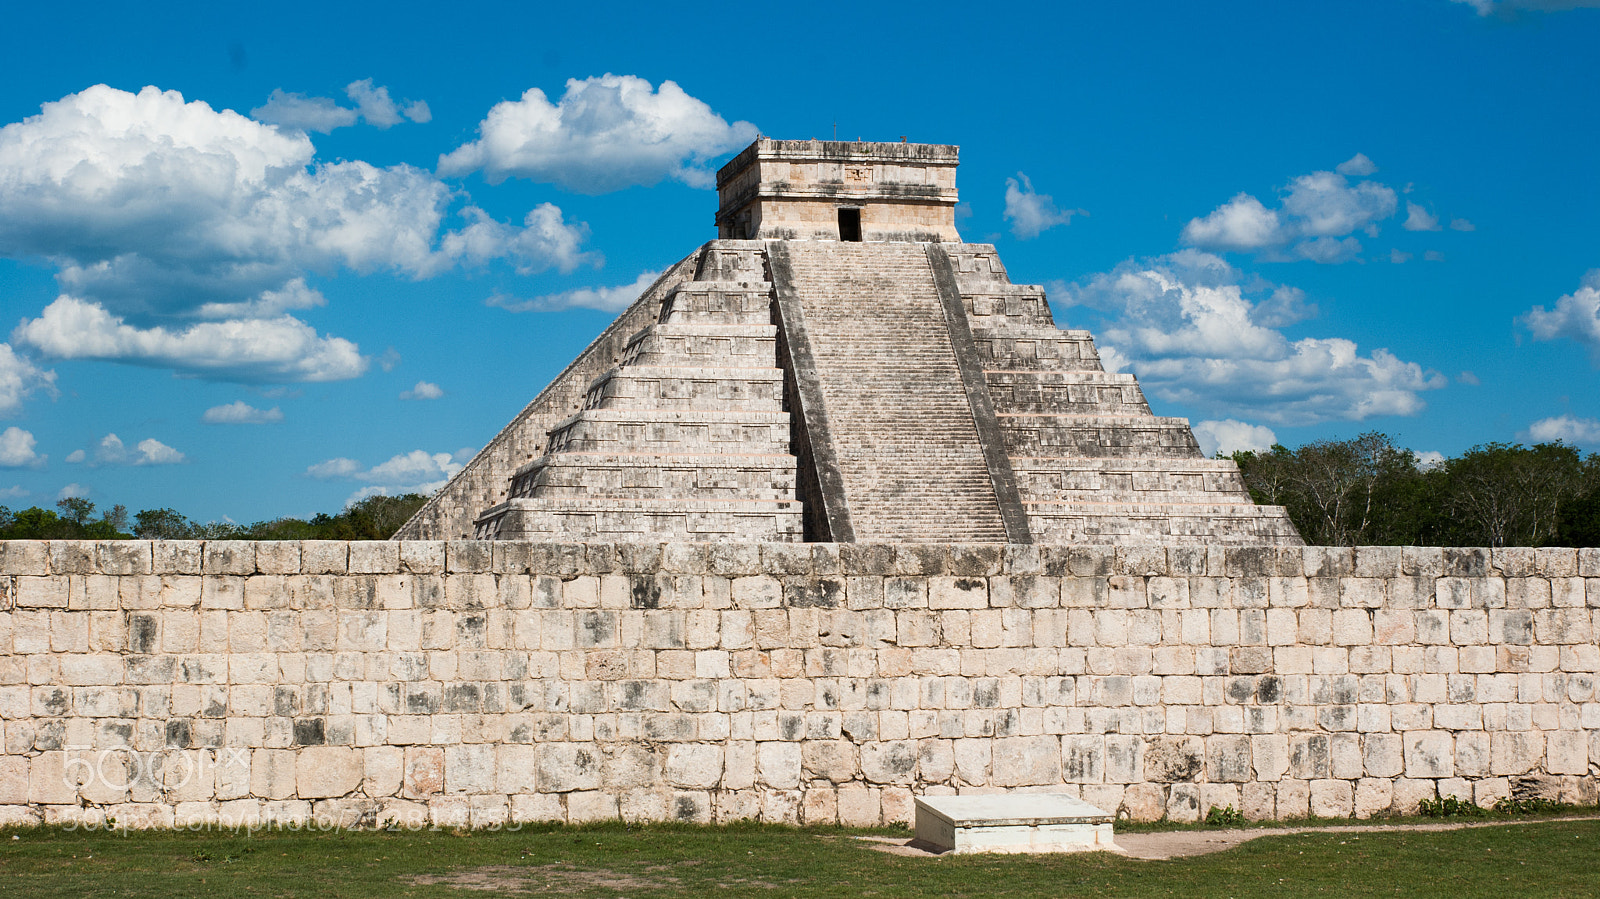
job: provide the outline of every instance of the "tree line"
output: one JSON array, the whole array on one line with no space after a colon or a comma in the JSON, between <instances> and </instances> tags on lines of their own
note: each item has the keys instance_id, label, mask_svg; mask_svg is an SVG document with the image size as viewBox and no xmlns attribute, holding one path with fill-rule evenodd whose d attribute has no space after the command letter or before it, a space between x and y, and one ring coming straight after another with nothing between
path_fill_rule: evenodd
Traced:
<instances>
[{"instance_id":1,"label":"tree line","mask_svg":"<svg viewBox=\"0 0 1600 899\"><path fill-rule=\"evenodd\" d=\"M1559 442L1532 445L1488 443L1433 464L1422 464L1411 450L1396 446L1391 436L1373 431L1351 439L1314 441L1292 450L1278 444L1265 452L1242 451L1230 455L1239 467L1251 496L1259 504L1283 505L1308 545L1529 546L1600 546L1600 454L1583 455L1578 449Z\"/></svg>"},{"instance_id":2,"label":"tree line","mask_svg":"<svg viewBox=\"0 0 1600 899\"><path fill-rule=\"evenodd\" d=\"M125 505L115 505L95 516L96 504L84 498L67 498L56 503L56 510L33 507L16 511L0 505L0 539L135 539L286 540L326 539L335 540L386 540L426 502L428 497L413 493L393 497L375 496L358 501L335 514L319 513L308 519L286 517L239 525L229 522L196 522L169 508L142 510L130 517Z\"/></svg>"},{"instance_id":3,"label":"tree line","mask_svg":"<svg viewBox=\"0 0 1600 899\"><path fill-rule=\"evenodd\" d=\"M1279 445L1262 452L1244 451L1231 454L1255 503L1283 506L1309 545L1518 546L1600 546L1600 454L1587 455L1561 442L1533 445L1488 443L1433 464L1422 464L1416 454L1382 433L1371 432L1346 440L1319 440L1292 449ZM132 514L120 504L95 516L95 504L79 497L60 500L55 511L34 507L14 512L0 505L0 539L142 539L345 540L387 539L428 500L421 494L368 497L335 514L320 513L308 519L280 518L243 525L226 522L198 523L167 507Z\"/></svg>"}]
</instances>

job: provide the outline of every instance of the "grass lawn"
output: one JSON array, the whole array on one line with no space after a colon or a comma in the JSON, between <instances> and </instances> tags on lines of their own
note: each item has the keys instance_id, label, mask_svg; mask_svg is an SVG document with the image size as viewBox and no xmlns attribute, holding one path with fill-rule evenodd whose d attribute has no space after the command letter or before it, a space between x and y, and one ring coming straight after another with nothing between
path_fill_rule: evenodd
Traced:
<instances>
[{"instance_id":1,"label":"grass lawn","mask_svg":"<svg viewBox=\"0 0 1600 899\"><path fill-rule=\"evenodd\" d=\"M894 857L874 850L847 831L752 825L705 827L665 825L527 826L518 831L434 832L373 831L220 833L172 831L117 833L37 829L0 831L0 894L10 897L150 896L452 896L463 899L497 893L597 897L706 895L780 897L959 897L1164 896L1205 897L1305 896L1600 897L1600 821L1553 821L1445 832L1312 833L1262 838L1223 853L1166 861L1136 861L1105 853L1045 856Z\"/></svg>"}]
</instances>

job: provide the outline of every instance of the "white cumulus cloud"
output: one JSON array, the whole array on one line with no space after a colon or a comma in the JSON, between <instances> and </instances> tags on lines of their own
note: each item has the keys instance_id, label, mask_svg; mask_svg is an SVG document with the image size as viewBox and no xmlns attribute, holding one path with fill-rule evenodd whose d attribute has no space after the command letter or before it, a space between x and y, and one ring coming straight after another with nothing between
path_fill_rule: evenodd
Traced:
<instances>
[{"instance_id":1,"label":"white cumulus cloud","mask_svg":"<svg viewBox=\"0 0 1600 899\"><path fill-rule=\"evenodd\" d=\"M495 220L476 207L468 207L461 214L470 224L445 235L441 242L441 258L468 264L481 264L500 257L512 260L519 274L530 274L553 267L568 273L583 263L599 267L604 257L598 252L581 250L581 245L588 235L588 227L582 224L567 224L560 209L552 204L543 203L528 212L520 228Z\"/></svg>"},{"instance_id":2,"label":"white cumulus cloud","mask_svg":"<svg viewBox=\"0 0 1600 899\"><path fill-rule=\"evenodd\" d=\"M259 424L280 422L285 417L278 407L263 410L251 406L241 400L227 404L209 408L203 413L202 421L209 424Z\"/></svg>"},{"instance_id":3,"label":"white cumulus cloud","mask_svg":"<svg viewBox=\"0 0 1600 899\"><path fill-rule=\"evenodd\" d=\"M52 371L42 370L26 358L16 353L9 343L0 343L0 415L9 415L15 413L29 395L41 389L54 395L56 374Z\"/></svg>"},{"instance_id":4,"label":"white cumulus cloud","mask_svg":"<svg viewBox=\"0 0 1600 899\"><path fill-rule=\"evenodd\" d=\"M1518 436L1530 442L1542 443L1559 441L1580 446L1593 446L1600 445L1600 420L1563 415L1538 420L1530 424L1527 430Z\"/></svg>"},{"instance_id":5,"label":"white cumulus cloud","mask_svg":"<svg viewBox=\"0 0 1600 899\"><path fill-rule=\"evenodd\" d=\"M311 96L274 89L265 104L250 111L250 116L258 121L287 128L324 133L356 124L360 115L358 110L340 106L334 99L327 97Z\"/></svg>"},{"instance_id":6,"label":"white cumulus cloud","mask_svg":"<svg viewBox=\"0 0 1600 899\"><path fill-rule=\"evenodd\" d=\"M343 270L427 278L453 266L505 259L525 273L552 267L567 271L592 258L579 249L587 229L564 222L558 209L540 207L520 226L495 221L469 202L453 213L462 196L427 171L404 165L380 167L358 160L319 162L305 132L281 129L150 86L135 94L100 85L44 105L40 114L0 128L0 257L43 257L56 265L62 303L104 311L103 322L118 322L147 338L113 341L111 359L123 359L117 346L167 342L195 321L223 324L232 348L247 347L249 357L274 357L270 365L218 366L203 352L138 352L127 361L170 366L182 372L247 381L260 369L278 378L354 377L366 364L329 366L329 349L356 351L354 343L304 338L311 328L286 314L326 303L306 276ZM291 330L303 351L319 359L277 359ZM376 116L386 94L369 85L364 97ZM35 347L65 358L83 358L85 353L55 353L61 342L46 340ZM208 342L221 332L198 328L196 342Z\"/></svg>"},{"instance_id":7,"label":"white cumulus cloud","mask_svg":"<svg viewBox=\"0 0 1600 899\"><path fill-rule=\"evenodd\" d=\"M57 500L72 498L82 498L87 497L90 493L90 488L85 485L74 482L66 485L61 488L57 495Z\"/></svg>"},{"instance_id":8,"label":"white cumulus cloud","mask_svg":"<svg viewBox=\"0 0 1600 899\"><path fill-rule=\"evenodd\" d=\"M314 308L326 305L326 299L318 290L307 285L304 278L295 278L276 290L265 290L251 300L234 303L208 303L201 306L196 313L197 317L204 319L256 319L273 318L291 310Z\"/></svg>"},{"instance_id":9,"label":"white cumulus cloud","mask_svg":"<svg viewBox=\"0 0 1600 899\"><path fill-rule=\"evenodd\" d=\"M1430 471L1441 467L1447 459L1440 451L1423 451L1414 453L1415 467L1422 471Z\"/></svg>"},{"instance_id":10,"label":"white cumulus cloud","mask_svg":"<svg viewBox=\"0 0 1600 899\"><path fill-rule=\"evenodd\" d=\"M382 129L386 129L403 121L403 117L396 103L392 100L386 87L375 86L371 78L354 82L347 86L347 96L358 105L361 117L369 124Z\"/></svg>"},{"instance_id":11,"label":"white cumulus cloud","mask_svg":"<svg viewBox=\"0 0 1600 899\"><path fill-rule=\"evenodd\" d=\"M1393 189L1377 181L1351 181L1349 177L1374 173L1377 167L1361 153L1339 166L1337 172L1321 171L1296 177L1282 190L1280 208L1270 208L1251 194L1243 192L1205 216L1192 219L1181 231L1182 243L1206 250L1258 252L1275 261L1308 260L1324 263L1342 262L1357 257L1363 249L1354 232L1377 236L1379 222L1394 215L1399 198Z\"/></svg>"},{"instance_id":12,"label":"white cumulus cloud","mask_svg":"<svg viewBox=\"0 0 1600 899\"><path fill-rule=\"evenodd\" d=\"M328 381L356 377L366 370L369 360L360 354L357 345L340 337L319 336L312 327L288 315L266 320L234 320L196 323L174 331L162 326L141 329L128 324L99 305L63 295L44 309L38 318L21 322L12 338L58 358L112 360L141 365L174 368L194 375L249 382Z\"/></svg>"},{"instance_id":13,"label":"white cumulus cloud","mask_svg":"<svg viewBox=\"0 0 1600 899\"><path fill-rule=\"evenodd\" d=\"M1438 231L1442 229L1436 216L1430 213L1421 205L1408 201L1406 205L1407 211L1407 217L1402 226L1406 231Z\"/></svg>"},{"instance_id":14,"label":"white cumulus cloud","mask_svg":"<svg viewBox=\"0 0 1600 899\"><path fill-rule=\"evenodd\" d=\"M1327 172L1316 172L1293 179L1283 200L1283 210L1299 220L1299 230L1302 234L1318 237L1339 237L1393 215L1397 204L1397 196L1393 189L1380 183L1365 180L1352 185L1344 175Z\"/></svg>"},{"instance_id":15,"label":"white cumulus cloud","mask_svg":"<svg viewBox=\"0 0 1600 899\"><path fill-rule=\"evenodd\" d=\"M1547 310L1541 305L1535 306L1518 319L1519 323L1529 331L1536 340L1572 339L1587 348L1593 365L1600 369L1600 269L1592 269L1582 278L1579 288L1572 293L1559 298L1553 309Z\"/></svg>"},{"instance_id":16,"label":"white cumulus cloud","mask_svg":"<svg viewBox=\"0 0 1600 899\"><path fill-rule=\"evenodd\" d=\"M1132 368L1146 388L1160 398L1228 416L1295 426L1333 420L1357 421L1379 415L1413 415L1425 408L1419 393L1447 385L1445 376L1402 360L1383 348L1362 355L1354 342L1338 337L1290 339L1277 329L1308 316L1312 310L1294 290L1247 277L1213 254L1187 250L1154 259L1129 261L1110 272L1052 290L1066 305L1086 307L1100 314L1094 329L1101 341L1103 362L1108 369Z\"/></svg>"},{"instance_id":17,"label":"white cumulus cloud","mask_svg":"<svg viewBox=\"0 0 1600 899\"><path fill-rule=\"evenodd\" d=\"M1087 214L1082 209L1061 210L1056 207L1051 196L1035 192L1030 180L1025 174L1019 172L1017 178L1007 178L1003 218L1011 223L1011 232L1020 239L1026 240L1036 237L1045 230L1057 225L1068 224L1074 214Z\"/></svg>"},{"instance_id":18,"label":"white cumulus cloud","mask_svg":"<svg viewBox=\"0 0 1600 899\"><path fill-rule=\"evenodd\" d=\"M1335 167L1338 174L1356 177L1365 177L1376 173L1378 169L1374 162L1364 154L1359 152L1353 157Z\"/></svg>"},{"instance_id":19,"label":"white cumulus cloud","mask_svg":"<svg viewBox=\"0 0 1600 899\"><path fill-rule=\"evenodd\" d=\"M414 387L401 393L399 398L409 400L430 400L442 398L446 392L436 384L425 381L418 381Z\"/></svg>"},{"instance_id":20,"label":"white cumulus cloud","mask_svg":"<svg viewBox=\"0 0 1600 899\"><path fill-rule=\"evenodd\" d=\"M36 439L31 432L12 426L0 433L0 467L13 468L27 467L32 468L43 468L48 457L36 453Z\"/></svg>"},{"instance_id":21,"label":"white cumulus cloud","mask_svg":"<svg viewBox=\"0 0 1600 899\"><path fill-rule=\"evenodd\" d=\"M587 308L610 312L619 312L633 303L660 277L661 272L645 271L631 284L614 287L585 287L527 299L514 297L500 293L493 294L485 301L486 305L502 308L512 312L541 311L558 311L571 308Z\"/></svg>"},{"instance_id":22,"label":"white cumulus cloud","mask_svg":"<svg viewBox=\"0 0 1600 899\"><path fill-rule=\"evenodd\" d=\"M1275 433L1270 429L1263 426L1253 425L1234 419L1200 421L1191 428L1203 454L1208 457L1213 457L1220 453L1226 455L1241 451L1265 452L1278 442Z\"/></svg>"},{"instance_id":23,"label":"white cumulus cloud","mask_svg":"<svg viewBox=\"0 0 1600 899\"><path fill-rule=\"evenodd\" d=\"M89 463L92 467L109 466L149 466L185 463L187 459L183 453L153 438L147 438L138 442L131 452L120 437L114 433L109 433L99 442ZM79 462L87 458L83 450L77 450L67 457L68 462Z\"/></svg>"},{"instance_id":24,"label":"white cumulus cloud","mask_svg":"<svg viewBox=\"0 0 1600 899\"><path fill-rule=\"evenodd\" d=\"M473 455L469 448L453 453L431 453L419 449L397 455L368 469L357 460L341 457L335 458L310 466L306 472L307 476L321 480L346 479L362 482L365 486L350 501L367 496L406 493L432 493L444 485Z\"/></svg>"},{"instance_id":25,"label":"white cumulus cloud","mask_svg":"<svg viewBox=\"0 0 1600 899\"><path fill-rule=\"evenodd\" d=\"M343 457L337 457L310 466L306 472L307 476L317 479L328 479L350 477L362 470L363 466L356 460Z\"/></svg>"},{"instance_id":26,"label":"white cumulus cloud","mask_svg":"<svg viewBox=\"0 0 1600 899\"><path fill-rule=\"evenodd\" d=\"M1191 220L1183 229L1181 239L1188 244L1222 250L1256 250L1282 241L1278 213L1265 207L1257 198L1246 193L1241 193L1205 217Z\"/></svg>"},{"instance_id":27,"label":"white cumulus cloud","mask_svg":"<svg viewBox=\"0 0 1600 899\"><path fill-rule=\"evenodd\" d=\"M431 112L425 101L405 102L404 109L391 98L387 87L377 86L370 78L353 82L346 87L346 96L358 105L354 108L341 106L333 98L298 94L275 89L265 105L251 110L250 116L258 121L291 129L328 133L338 128L350 126L361 120L381 129L386 129L407 119L421 123L431 121Z\"/></svg>"},{"instance_id":28,"label":"white cumulus cloud","mask_svg":"<svg viewBox=\"0 0 1600 899\"><path fill-rule=\"evenodd\" d=\"M703 189L714 186L714 171L709 165L717 157L742 148L758 136L755 126L742 120L731 124L674 82L663 81L658 90L642 77L609 74L568 82L560 100L552 104L542 89L530 89L518 100L497 103L478 127L479 139L440 157L438 171L444 175L461 175L480 170L492 184L511 176L556 185L576 193L599 194L635 185L651 185L669 178Z\"/></svg>"},{"instance_id":29,"label":"white cumulus cloud","mask_svg":"<svg viewBox=\"0 0 1600 899\"><path fill-rule=\"evenodd\" d=\"M177 450L152 438L147 438L136 445L137 455L133 464L138 465L161 465L182 463L186 461L185 455Z\"/></svg>"},{"instance_id":30,"label":"white cumulus cloud","mask_svg":"<svg viewBox=\"0 0 1600 899\"><path fill-rule=\"evenodd\" d=\"M415 484L436 479L443 480L455 474L461 467L449 453L428 453L422 450L414 450L408 453L395 456L385 462L375 466L362 475L363 479L377 485L394 486Z\"/></svg>"}]
</instances>

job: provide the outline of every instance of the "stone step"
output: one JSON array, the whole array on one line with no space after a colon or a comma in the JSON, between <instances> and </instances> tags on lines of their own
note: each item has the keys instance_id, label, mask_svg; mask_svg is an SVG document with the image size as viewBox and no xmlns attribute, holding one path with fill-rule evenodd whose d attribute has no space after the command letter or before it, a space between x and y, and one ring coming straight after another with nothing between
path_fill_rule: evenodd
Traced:
<instances>
[{"instance_id":1,"label":"stone step","mask_svg":"<svg viewBox=\"0 0 1600 899\"><path fill-rule=\"evenodd\" d=\"M751 283L735 282L708 282L697 281L682 283L664 298L659 321L668 324L739 324L758 325L771 323L771 285L764 282Z\"/></svg>"},{"instance_id":2,"label":"stone step","mask_svg":"<svg viewBox=\"0 0 1600 899\"><path fill-rule=\"evenodd\" d=\"M1139 490L1111 481L1099 489L1063 489L1048 481L1039 481L1023 476L1018 476L1018 488L1024 503L1044 503L1125 502L1189 505L1224 504L1252 504L1248 497L1241 497L1238 492L1225 490L1173 490L1155 489Z\"/></svg>"},{"instance_id":3,"label":"stone step","mask_svg":"<svg viewBox=\"0 0 1600 899\"><path fill-rule=\"evenodd\" d=\"M1185 419L1130 415L1083 415L1006 413L997 415L1009 454L1013 456L1053 456L1120 457L1145 455L1162 457L1199 458L1200 451Z\"/></svg>"},{"instance_id":4,"label":"stone step","mask_svg":"<svg viewBox=\"0 0 1600 899\"><path fill-rule=\"evenodd\" d=\"M585 397L585 409L631 408L636 409L673 409L740 410L782 412L783 373L778 368L734 368L730 367L630 365L610 371L591 382Z\"/></svg>"},{"instance_id":5,"label":"stone step","mask_svg":"<svg viewBox=\"0 0 1600 899\"><path fill-rule=\"evenodd\" d=\"M991 281L973 285L973 290L962 292L971 327L975 329L993 330L1013 328L1035 329L1040 328L1054 329L1055 323L1043 289L1035 285L1020 285Z\"/></svg>"},{"instance_id":6,"label":"stone step","mask_svg":"<svg viewBox=\"0 0 1600 899\"><path fill-rule=\"evenodd\" d=\"M1049 329L1004 328L1000 329L973 329L973 340L984 370L1027 370L1044 369L1101 371L1102 367L1092 337L1087 331L1069 331Z\"/></svg>"},{"instance_id":7,"label":"stone step","mask_svg":"<svg viewBox=\"0 0 1600 899\"><path fill-rule=\"evenodd\" d=\"M789 500L795 498L795 468L766 468L671 466L657 462L657 466L603 466L578 464L563 455L560 462L540 468L526 479L517 482L512 498L607 497L616 498L661 499L683 498L708 499Z\"/></svg>"},{"instance_id":8,"label":"stone step","mask_svg":"<svg viewBox=\"0 0 1600 899\"><path fill-rule=\"evenodd\" d=\"M674 453L731 449L737 452L786 453L791 439L789 414L780 412L650 409L593 409L581 411L551 430L547 455L565 451L604 451Z\"/></svg>"},{"instance_id":9,"label":"stone step","mask_svg":"<svg viewBox=\"0 0 1600 899\"><path fill-rule=\"evenodd\" d=\"M734 500L679 498L659 501L617 498L577 497L549 499L513 499L487 510L476 522L475 539L620 542L678 540L694 542L729 540L772 542L798 542L803 537L802 506L798 501Z\"/></svg>"},{"instance_id":10,"label":"stone step","mask_svg":"<svg viewBox=\"0 0 1600 899\"><path fill-rule=\"evenodd\" d=\"M739 495L765 499L791 499L795 497L796 458L788 454L638 453L566 452L544 456L518 469L512 480L510 498L582 495L628 496L647 498L672 495L703 497Z\"/></svg>"},{"instance_id":11,"label":"stone step","mask_svg":"<svg viewBox=\"0 0 1600 899\"><path fill-rule=\"evenodd\" d=\"M985 371L985 379L997 414L1014 413L1036 413L1149 415L1149 407L1136 381L1131 375L1098 371Z\"/></svg>"},{"instance_id":12,"label":"stone step","mask_svg":"<svg viewBox=\"0 0 1600 899\"><path fill-rule=\"evenodd\" d=\"M1009 283L1007 272L994 246L990 244L947 243L942 245L950 257L958 283L963 293L967 292L964 284L968 282L987 283L994 282Z\"/></svg>"},{"instance_id":13,"label":"stone step","mask_svg":"<svg viewBox=\"0 0 1600 899\"><path fill-rule=\"evenodd\" d=\"M693 363L717 365L749 365L776 366L776 327L768 324L725 325L720 324L655 324L640 330L628 342L619 361L619 365L646 364L678 364Z\"/></svg>"},{"instance_id":14,"label":"stone step","mask_svg":"<svg viewBox=\"0 0 1600 899\"><path fill-rule=\"evenodd\" d=\"M767 279L764 241L752 240L716 240L708 243L702 252L695 278L698 281L762 281Z\"/></svg>"},{"instance_id":15,"label":"stone step","mask_svg":"<svg viewBox=\"0 0 1600 899\"><path fill-rule=\"evenodd\" d=\"M1243 504L1044 504L1024 503L1028 511L1030 529L1036 541L1043 543L1116 544L1147 542L1175 545L1243 545L1264 543L1298 545L1301 539L1281 507L1266 507Z\"/></svg>"},{"instance_id":16,"label":"stone step","mask_svg":"<svg viewBox=\"0 0 1600 899\"><path fill-rule=\"evenodd\" d=\"M1201 495L1224 494L1243 502L1248 497L1236 465L1226 460L1184 459L1067 458L1016 457L1012 462L1019 489L1031 497L1065 497L1085 494L1125 496L1159 492Z\"/></svg>"}]
</instances>

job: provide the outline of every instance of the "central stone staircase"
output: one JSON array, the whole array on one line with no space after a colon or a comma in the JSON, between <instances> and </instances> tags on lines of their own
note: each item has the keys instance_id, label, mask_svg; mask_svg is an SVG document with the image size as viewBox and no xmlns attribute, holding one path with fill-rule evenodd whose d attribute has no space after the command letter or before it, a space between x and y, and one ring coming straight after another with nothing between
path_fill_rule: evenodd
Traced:
<instances>
[{"instance_id":1,"label":"central stone staircase","mask_svg":"<svg viewBox=\"0 0 1600 899\"><path fill-rule=\"evenodd\" d=\"M934 542L1005 542L1007 535L933 273L922 244L786 241L793 292L801 308L815 366L854 539L861 541Z\"/></svg>"}]
</instances>

